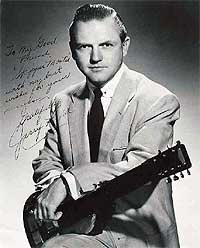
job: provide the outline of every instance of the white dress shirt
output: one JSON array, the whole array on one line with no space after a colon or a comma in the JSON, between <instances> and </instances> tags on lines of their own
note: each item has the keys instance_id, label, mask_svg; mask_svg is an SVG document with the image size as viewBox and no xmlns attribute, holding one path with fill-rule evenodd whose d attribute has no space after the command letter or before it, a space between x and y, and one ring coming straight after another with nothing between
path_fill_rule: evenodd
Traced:
<instances>
[{"instance_id":1,"label":"white dress shirt","mask_svg":"<svg viewBox=\"0 0 200 248\"><path fill-rule=\"evenodd\" d=\"M78 199L81 195L81 189L79 184L73 175L73 174L66 170L62 171L62 172L55 170L51 170L42 175L42 176L38 181L36 185L36 190L40 189L41 190L45 189L46 188L57 178L61 177L65 180L68 185L70 192L70 193L74 200ZM112 79L105 84L101 89L103 95L102 95L101 99L104 112L104 116L106 116L107 112L116 88L119 82L124 70L125 64L122 64L120 68ZM93 92L94 88L95 88L93 84L87 81L88 87L91 92L91 99L89 99L88 104L88 111L91 107L92 103L94 99L94 95Z\"/></svg>"}]
</instances>

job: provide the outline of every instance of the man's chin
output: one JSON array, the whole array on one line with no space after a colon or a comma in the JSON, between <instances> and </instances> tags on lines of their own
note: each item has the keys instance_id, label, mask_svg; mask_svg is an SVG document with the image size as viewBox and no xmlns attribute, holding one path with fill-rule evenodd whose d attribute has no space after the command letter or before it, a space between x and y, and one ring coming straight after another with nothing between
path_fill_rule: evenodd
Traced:
<instances>
[{"instance_id":1,"label":"man's chin","mask_svg":"<svg viewBox=\"0 0 200 248\"><path fill-rule=\"evenodd\" d=\"M101 87L106 84L109 80L110 79L106 79L102 77L97 77L99 76L95 77L88 77L89 81L94 85L97 87L101 86Z\"/></svg>"},{"instance_id":2,"label":"man's chin","mask_svg":"<svg viewBox=\"0 0 200 248\"><path fill-rule=\"evenodd\" d=\"M102 86L106 85L109 80L97 80L99 81L96 80L94 81L90 81L94 86L99 87L104 87Z\"/></svg>"}]
</instances>

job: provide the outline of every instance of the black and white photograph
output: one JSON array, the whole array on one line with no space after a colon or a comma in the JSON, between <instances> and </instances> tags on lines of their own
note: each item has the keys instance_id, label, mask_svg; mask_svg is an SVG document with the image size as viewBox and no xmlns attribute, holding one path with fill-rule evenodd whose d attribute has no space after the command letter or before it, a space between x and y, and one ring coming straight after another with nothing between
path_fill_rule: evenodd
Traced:
<instances>
[{"instance_id":1,"label":"black and white photograph","mask_svg":"<svg viewBox=\"0 0 200 248\"><path fill-rule=\"evenodd\" d=\"M199 190L200 164L198 155L200 146L199 129L200 123L199 22L199 1L163 0L92 1L44 0L1 0L1 9L0 110L1 135L0 212L0 247L5 248L169 248L198 248L200 244L200 205Z\"/></svg>"}]
</instances>

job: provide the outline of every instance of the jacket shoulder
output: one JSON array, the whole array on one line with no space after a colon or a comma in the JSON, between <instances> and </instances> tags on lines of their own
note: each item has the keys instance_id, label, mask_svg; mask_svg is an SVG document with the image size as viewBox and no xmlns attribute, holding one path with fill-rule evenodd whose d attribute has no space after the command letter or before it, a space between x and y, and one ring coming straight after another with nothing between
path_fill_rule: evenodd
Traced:
<instances>
[{"instance_id":1,"label":"jacket shoulder","mask_svg":"<svg viewBox=\"0 0 200 248\"><path fill-rule=\"evenodd\" d=\"M63 90L54 95L54 99L60 99L72 96L73 95L74 95L85 88L85 81L81 82L80 82L69 86Z\"/></svg>"},{"instance_id":2,"label":"jacket shoulder","mask_svg":"<svg viewBox=\"0 0 200 248\"><path fill-rule=\"evenodd\" d=\"M54 96L51 101L51 109L53 112L56 111L63 111L65 108L66 110L72 101L73 103L73 96L82 94L83 91L84 93L85 86L85 82L81 82L79 83L78 83L71 85L63 90L54 95Z\"/></svg>"},{"instance_id":3,"label":"jacket shoulder","mask_svg":"<svg viewBox=\"0 0 200 248\"><path fill-rule=\"evenodd\" d=\"M134 70L130 70L129 73L129 75L132 79L137 81L137 86L136 95L137 97L147 101L156 101L156 100L165 96L171 96L175 98L177 98L177 96L172 92L161 84L152 80L143 74L135 71Z\"/></svg>"}]
</instances>

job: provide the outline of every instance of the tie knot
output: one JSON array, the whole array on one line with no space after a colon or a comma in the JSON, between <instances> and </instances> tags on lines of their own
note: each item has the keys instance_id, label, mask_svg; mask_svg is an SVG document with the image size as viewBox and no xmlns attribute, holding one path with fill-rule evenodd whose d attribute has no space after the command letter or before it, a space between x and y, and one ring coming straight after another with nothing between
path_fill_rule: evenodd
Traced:
<instances>
[{"instance_id":1,"label":"tie knot","mask_svg":"<svg viewBox=\"0 0 200 248\"><path fill-rule=\"evenodd\" d=\"M101 98L101 97L103 94L101 90L102 89L96 88L94 91L95 98Z\"/></svg>"}]
</instances>

